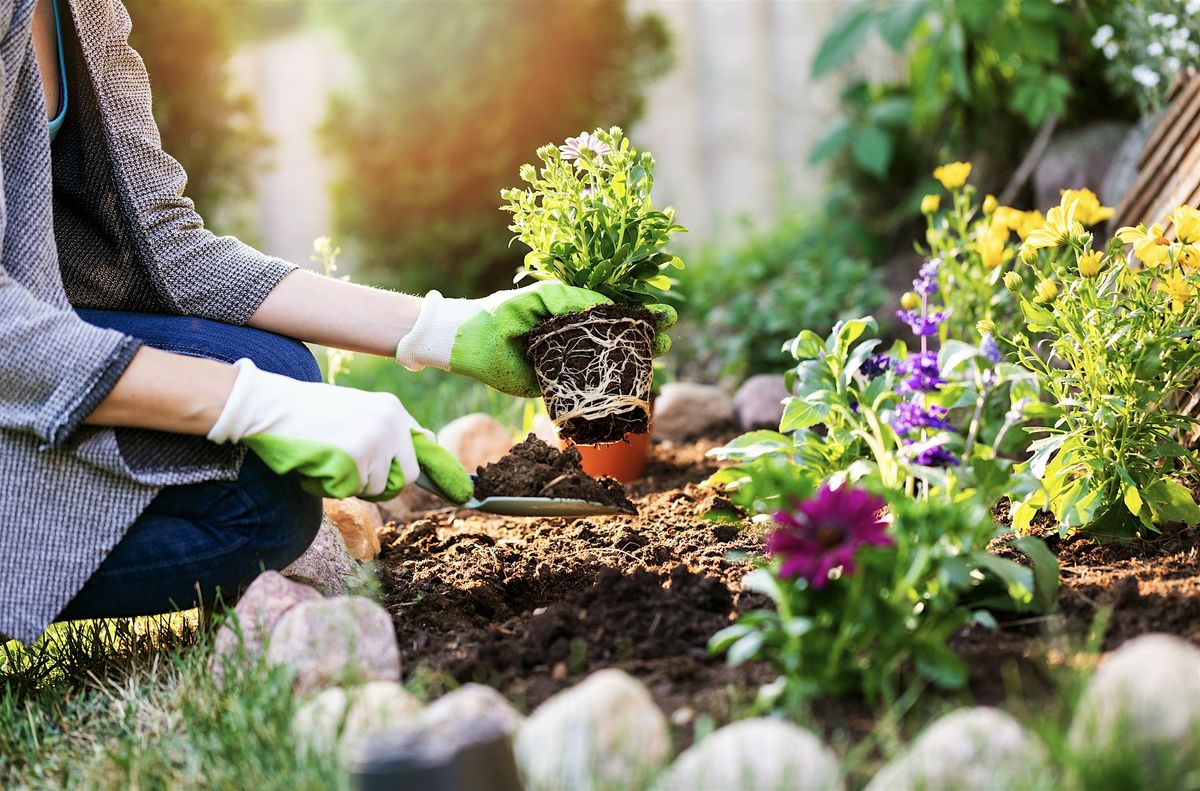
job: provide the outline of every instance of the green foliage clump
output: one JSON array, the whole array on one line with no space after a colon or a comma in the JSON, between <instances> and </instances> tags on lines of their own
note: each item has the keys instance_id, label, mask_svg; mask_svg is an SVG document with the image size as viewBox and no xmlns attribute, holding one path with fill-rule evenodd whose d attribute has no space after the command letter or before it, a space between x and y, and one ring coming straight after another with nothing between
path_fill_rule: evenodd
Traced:
<instances>
[{"instance_id":1,"label":"green foliage clump","mask_svg":"<svg viewBox=\"0 0 1200 791\"><path fill-rule=\"evenodd\" d=\"M320 13L346 37L347 49L360 62L360 89L333 102L323 135L340 169L334 189L335 229L364 278L409 290L436 288L455 294L507 284L522 258L510 245L503 216L495 208L495 197L532 150L546 141L604 124L630 125L642 112L642 86L670 64L667 30L658 16L630 14L625 3L606 0L525 0L516 14L511 4L477 0L449 3L324 3Z\"/></svg>"},{"instance_id":2,"label":"green foliage clump","mask_svg":"<svg viewBox=\"0 0 1200 791\"><path fill-rule=\"evenodd\" d=\"M631 306L656 303L671 284L667 270L684 266L679 258L662 251L671 234L687 230L674 222L674 209L656 210L652 200L654 157L632 147L619 126L569 139L562 149L548 143L536 152L543 165L540 171L528 163L520 168L520 176L530 187L501 190L506 210L514 216L510 228L531 251L525 256L525 273L537 280L551 280L601 293L620 305Z\"/></svg>"},{"instance_id":3,"label":"green foliage clump","mask_svg":"<svg viewBox=\"0 0 1200 791\"><path fill-rule=\"evenodd\" d=\"M752 230L739 242L712 245L691 256L688 269L679 275L680 289L687 296L680 306L681 320L695 329L677 334L672 350L672 363L689 378L711 381L724 377L739 380L756 373L777 372L786 366L781 346L795 334L795 326L809 327L821 333L829 330L835 322L870 312L880 304L882 291L864 251L846 243L856 236L838 220L796 212L766 230Z\"/></svg>"}]
</instances>

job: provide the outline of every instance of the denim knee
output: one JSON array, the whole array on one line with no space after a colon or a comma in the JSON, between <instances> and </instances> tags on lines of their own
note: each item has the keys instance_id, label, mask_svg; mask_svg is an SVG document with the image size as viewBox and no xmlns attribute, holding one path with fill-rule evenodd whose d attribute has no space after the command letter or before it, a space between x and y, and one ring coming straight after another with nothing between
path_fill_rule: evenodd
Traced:
<instances>
[{"instance_id":1,"label":"denim knee","mask_svg":"<svg viewBox=\"0 0 1200 791\"><path fill-rule=\"evenodd\" d=\"M267 337L256 336L253 343L248 343L242 355L252 360L256 366L262 370L283 375L299 381L310 382L319 382L323 380L320 368L313 354L304 343L290 338L269 333L262 333Z\"/></svg>"},{"instance_id":2,"label":"denim knee","mask_svg":"<svg viewBox=\"0 0 1200 791\"><path fill-rule=\"evenodd\" d=\"M264 569L281 570L299 558L312 544L322 523L323 515L322 499L303 491L298 476L290 475L281 480L280 494L273 498L275 507L274 511L255 532L255 541Z\"/></svg>"}]
</instances>

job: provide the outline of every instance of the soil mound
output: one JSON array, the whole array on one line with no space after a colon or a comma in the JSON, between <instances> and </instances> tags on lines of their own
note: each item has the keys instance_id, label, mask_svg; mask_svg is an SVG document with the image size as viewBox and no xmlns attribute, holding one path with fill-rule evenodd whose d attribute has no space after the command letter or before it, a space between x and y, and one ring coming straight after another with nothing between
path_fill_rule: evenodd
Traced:
<instances>
[{"instance_id":1,"label":"soil mound","mask_svg":"<svg viewBox=\"0 0 1200 791\"><path fill-rule=\"evenodd\" d=\"M637 510L626 494L620 483L611 478L594 479L582 471L580 452L573 447L560 452L531 434L525 440L514 447L507 456L492 464L479 468L475 484L475 496L480 499L494 496L545 497L586 500L616 507L626 513L635 514Z\"/></svg>"}]
</instances>

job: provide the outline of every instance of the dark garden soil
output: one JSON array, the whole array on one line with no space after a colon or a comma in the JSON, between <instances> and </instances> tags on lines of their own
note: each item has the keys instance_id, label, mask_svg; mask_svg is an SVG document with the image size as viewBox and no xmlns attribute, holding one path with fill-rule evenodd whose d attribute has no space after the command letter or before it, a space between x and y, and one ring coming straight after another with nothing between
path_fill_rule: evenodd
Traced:
<instances>
[{"instance_id":1,"label":"dark garden soil","mask_svg":"<svg viewBox=\"0 0 1200 791\"><path fill-rule=\"evenodd\" d=\"M619 482L611 478L594 479L582 470L580 452L576 447L570 447L563 451L551 447L531 433L524 441L518 444L502 459L479 469L475 481L475 498L482 500L492 496L538 497L577 499L613 506L634 515L636 510Z\"/></svg>"},{"instance_id":2,"label":"dark garden soil","mask_svg":"<svg viewBox=\"0 0 1200 791\"><path fill-rule=\"evenodd\" d=\"M404 669L436 687L475 680L494 685L526 711L598 668L620 667L644 681L686 742L693 717L706 713L718 722L745 711L756 689L774 675L760 663L731 668L706 652L706 641L737 612L763 603L739 586L746 569L734 556L761 548L762 529L707 522L705 512L733 508L722 496L699 485L716 467L704 454L718 442L704 441L682 446L657 445L646 478L628 487L639 513L569 520L509 518L443 509L385 529L380 564L387 605L395 620ZM1195 530L1169 529L1158 536L1121 545L1045 536L1062 564L1061 612L1051 616L1009 619L996 630L968 627L952 643L970 665L970 698L985 704L1000 704L1017 692L1028 700L1050 690L1055 667L1083 661L1086 635L1098 618L1109 618L1103 648L1107 651L1140 634L1164 630L1200 643L1200 541ZM814 713L827 730L869 732L874 718L861 701L818 701Z\"/></svg>"},{"instance_id":3,"label":"dark garden soil","mask_svg":"<svg viewBox=\"0 0 1200 791\"><path fill-rule=\"evenodd\" d=\"M564 383L594 400L597 394L638 396L639 389L647 389L639 397L648 398L649 375L651 370L654 316L644 309L602 305L581 313L556 316L534 327L526 339L528 355L541 385L550 417L556 421L561 437L582 445L620 441L628 434L643 434L649 429L649 413L640 405L597 420L570 418L560 422L560 416L576 407L576 399L559 395L555 389L547 389L547 383Z\"/></svg>"}]
</instances>

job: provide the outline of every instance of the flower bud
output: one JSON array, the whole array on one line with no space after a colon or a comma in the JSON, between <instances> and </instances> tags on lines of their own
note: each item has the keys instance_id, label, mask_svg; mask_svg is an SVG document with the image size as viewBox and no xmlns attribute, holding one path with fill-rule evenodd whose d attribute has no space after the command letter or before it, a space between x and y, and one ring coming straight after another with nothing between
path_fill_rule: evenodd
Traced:
<instances>
[{"instance_id":1,"label":"flower bud","mask_svg":"<svg viewBox=\"0 0 1200 791\"><path fill-rule=\"evenodd\" d=\"M1044 279L1038 283L1037 290L1037 297L1038 301L1049 303L1055 299L1058 294L1058 288L1054 281L1048 279Z\"/></svg>"},{"instance_id":2,"label":"flower bud","mask_svg":"<svg viewBox=\"0 0 1200 791\"><path fill-rule=\"evenodd\" d=\"M995 331L995 322L989 319L983 319L976 323L976 329L981 336L993 335Z\"/></svg>"},{"instance_id":3,"label":"flower bud","mask_svg":"<svg viewBox=\"0 0 1200 791\"><path fill-rule=\"evenodd\" d=\"M1028 244L1024 244L1019 248L1018 257L1021 262L1031 266L1037 259L1038 255L1038 249Z\"/></svg>"},{"instance_id":4,"label":"flower bud","mask_svg":"<svg viewBox=\"0 0 1200 791\"><path fill-rule=\"evenodd\" d=\"M1085 278L1094 278L1099 274L1103 259L1103 254L1099 251L1093 250L1079 257L1078 266L1078 270L1080 275Z\"/></svg>"},{"instance_id":5,"label":"flower bud","mask_svg":"<svg viewBox=\"0 0 1200 791\"><path fill-rule=\"evenodd\" d=\"M997 198L993 195L989 194L985 198L982 205L982 210L985 215L990 215L994 213L999 206Z\"/></svg>"},{"instance_id":6,"label":"flower bud","mask_svg":"<svg viewBox=\"0 0 1200 791\"><path fill-rule=\"evenodd\" d=\"M1020 274L1014 271L1010 271L1004 274L1003 280L1006 287L1010 290L1016 291L1023 283L1023 279Z\"/></svg>"},{"instance_id":7,"label":"flower bud","mask_svg":"<svg viewBox=\"0 0 1200 791\"><path fill-rule=\"evenodd\" d=\"M904 293L901 298L900 301L902 307L907 310L915 310L921 306L921 297L914 292L910 291Z\"/></svg>"},{"instance_id":8,"label":"flower bud","mask_svg":"<svg viewBox=\"0 0 1200 791\"><path fill-rule=\"evenodd\" d=\"M923 215L930 215L937 212L940 207L940 196L933 194L927 194L922 199L920 205L920 210Z\"/></svg>"}]
</instances>

